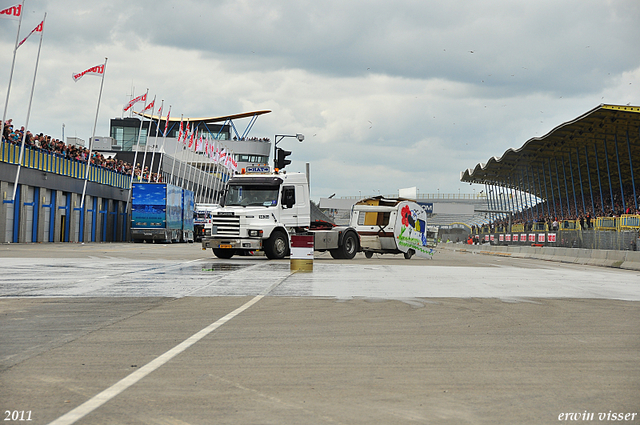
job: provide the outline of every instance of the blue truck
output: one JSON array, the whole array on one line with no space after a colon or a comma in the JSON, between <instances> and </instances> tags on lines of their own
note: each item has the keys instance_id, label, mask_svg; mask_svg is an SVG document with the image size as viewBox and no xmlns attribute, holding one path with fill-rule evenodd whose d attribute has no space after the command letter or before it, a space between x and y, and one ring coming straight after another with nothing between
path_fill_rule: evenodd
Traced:
<instances>
[{"instance_id":1,"label":"blue truck","mask_svg":"<svg viewBox=\"0 0 640 425\"><path fill-rule=\"evenodd\" d=\"M139 183L133 183L131 214L131 239L135 242L147 241L152 242L182 242L193 241L193 209L194 205L193 192L185 190L178 186L165 183Z\"/></svg>"}]
</instances>

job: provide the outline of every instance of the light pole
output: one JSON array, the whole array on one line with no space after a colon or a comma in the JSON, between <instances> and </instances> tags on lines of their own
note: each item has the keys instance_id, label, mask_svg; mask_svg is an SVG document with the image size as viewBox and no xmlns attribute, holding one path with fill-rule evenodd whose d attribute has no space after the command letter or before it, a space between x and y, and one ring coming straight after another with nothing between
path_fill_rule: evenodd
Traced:
<instances>
[{"instance_id":1,"label":"light pole","mask_svg":"<svg viewBox=\"0 0 640 425\"><path fill-rule=\"evenodd\" d=\"M304 135L303 135L299 133L295 135L275 135L274 138L274 157L273 155L274 171L276 167L277 153L277 146L280 141L284 138L286 137L290 137L297 138L300 143L304 140Z\"/></svg>"}]
</instances>

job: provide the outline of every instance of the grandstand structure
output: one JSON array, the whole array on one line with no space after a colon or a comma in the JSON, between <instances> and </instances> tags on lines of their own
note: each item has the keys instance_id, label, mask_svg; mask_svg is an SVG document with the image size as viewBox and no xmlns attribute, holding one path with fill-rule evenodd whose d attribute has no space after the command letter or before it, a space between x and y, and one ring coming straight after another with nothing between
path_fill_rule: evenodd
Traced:
<instances>
[{"instance_id":1,"label":"grandstand structure","mask_svg":"<svg viewBox=\"0 0 640 425\"><path fill-rule=\"evenodd\" d=\"M508 244L516 243L610 249L635 249L638 244L638 232L640 228L640 106L603 104L568 122L561 124L542 137L529 139L521 148L507 150L501 157L492 157L487 161L461 173L460 181L485 185L488 209L495 212L493 222L481 226L477 231L483 241ZM507 210L514 220L507 224L502 216Z\"/></svg>"}]
</instances>

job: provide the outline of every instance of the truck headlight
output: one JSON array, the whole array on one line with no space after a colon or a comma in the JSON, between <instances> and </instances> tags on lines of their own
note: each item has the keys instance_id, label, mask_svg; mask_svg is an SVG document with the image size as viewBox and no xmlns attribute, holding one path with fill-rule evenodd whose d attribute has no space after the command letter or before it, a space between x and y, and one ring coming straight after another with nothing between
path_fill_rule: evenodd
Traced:
<instances>
[{"instance_id":1,"label":"truck headlight","mask_svg":"<svg viewBox=\"0 0 640 425\"><path fill-rule=\"evenodd\" d=\"M263 234L263 230L250 229L249 231L248 229L248 236L251 237L261 237Z\"/></svg>"}]
</instances>

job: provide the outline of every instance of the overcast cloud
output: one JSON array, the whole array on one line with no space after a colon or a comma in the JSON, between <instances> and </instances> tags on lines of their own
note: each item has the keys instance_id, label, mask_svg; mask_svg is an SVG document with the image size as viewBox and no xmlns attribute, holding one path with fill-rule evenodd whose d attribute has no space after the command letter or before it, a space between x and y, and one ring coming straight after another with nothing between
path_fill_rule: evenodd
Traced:
<instances>
[{"instance_id":1,"label":"overcast cloud","mask_svg":"<svg viewBox=\"0 0 640 425\"><path fill-rule=\"evenodd\" d=\"M119 117L134 88L137 96L147 90L172 106L172 116L217 116L262 109L274 111L259 118L250 135L273 138L275 134L305 134L303 144L289 137L278 145L293 152L289 171L303 171L309 161L311 170L312 197L397 194L397 189L416 186L421 193L472 193L472 187L459 182L460 172L553 129L603 103L640 105L640 4L637 0L537 1L304 1L117 1L106 2L26 0L21 38L34 28L47 12L42 50L29 128L61 138L63 122L66 135L88 139L92 132L100 80L89 75L75 83L70 75L108 60L96 135L109 136L109 118ZM35 35L18 52L7 116L20 126L25 122L38 43ZM0 67L0 90L5 97L18 22L0 20L0 35L5 58ZM239 120L235 124L243 130L249 120ZM15 3L4 1L2 9Z\"/></svg>"}]
</instances>

